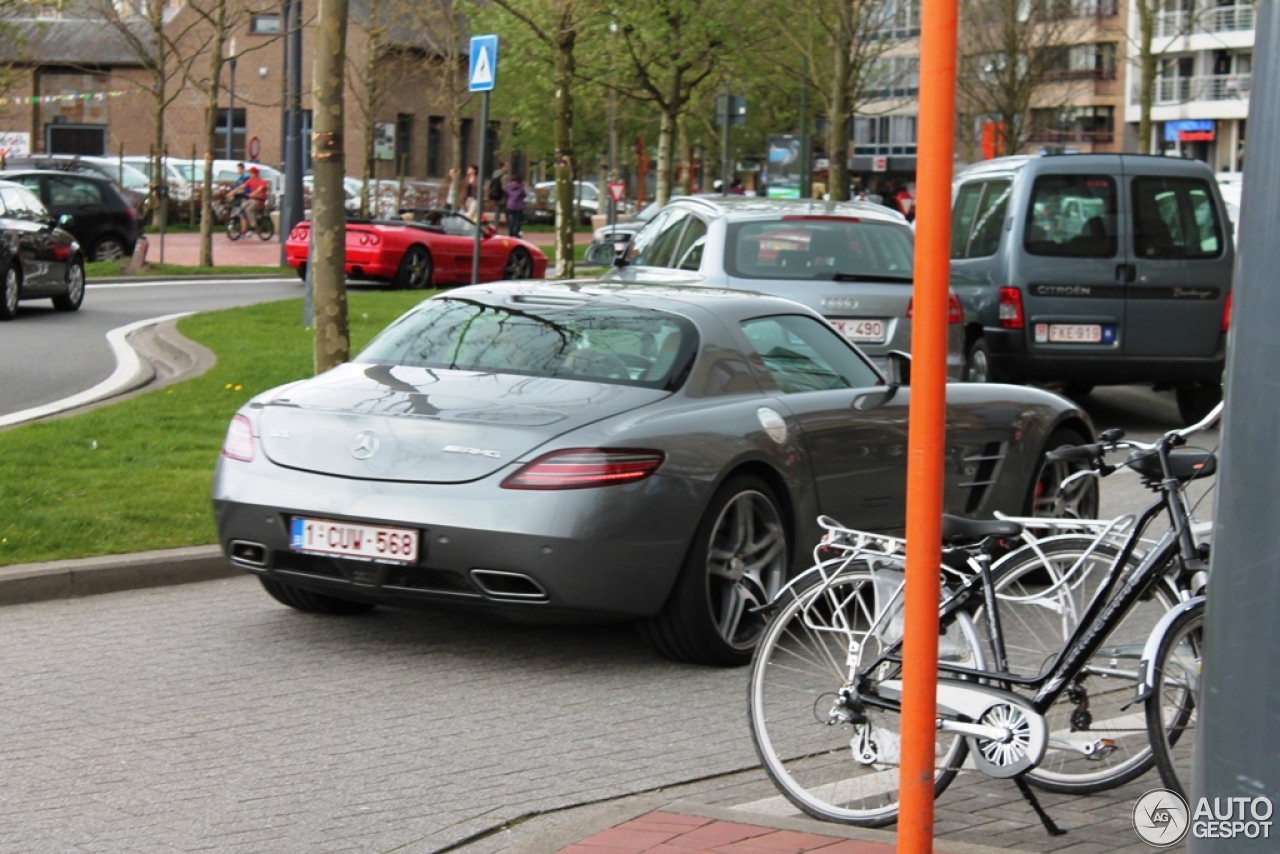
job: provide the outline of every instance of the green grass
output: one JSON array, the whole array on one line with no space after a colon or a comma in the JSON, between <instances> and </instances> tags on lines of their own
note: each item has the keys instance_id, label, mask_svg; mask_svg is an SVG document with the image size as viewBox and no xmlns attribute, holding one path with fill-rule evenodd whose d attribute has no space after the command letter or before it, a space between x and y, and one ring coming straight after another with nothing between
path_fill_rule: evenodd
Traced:
<instances>
[{"instance_id":1,"label":"green grass","mask_svg":"<svg viewBox=\"0 0 1280 854\"><path fill-rule=\"evenodd\" d=\"M197 315L181 320L179 331L215 351L218 363L202 376L75 416L25 424L0 433L0 565L209 544L216 541L210 501L212 477L228 421L249 398L274 386L312 375L312 332L302 326L300 298ZM398 315L428 296L429 292L352 292L348 300L353 354Z\"/></svg>"},{"instance_id":2,"label":"green grass","mask_svg":"<svg viewBox=\"0 0 1280 854\"><path fill-rule=\"evenodd\" d=\"M548 256L550 265L554 265L558 253L556 245L538 247ZM589 244L575 244L574 249L574 253L575 261L580 262L583 260L586 250L589 248Z\"/></svg>"},{"instance_id":3,"label":"green grass","mask_svg":"<svg viewBox=\"0 0 1280 854\"><path fill-rule=\"evenodd\" d=\"M128 260L87 262L85 266L87 279L106 277L124 276L225 275L252 274L262 274L292 276L297 275L291 268L276 266L195 266L160 263L149 263L137 275L127 271Z\"/></svg>"}]
</instances>

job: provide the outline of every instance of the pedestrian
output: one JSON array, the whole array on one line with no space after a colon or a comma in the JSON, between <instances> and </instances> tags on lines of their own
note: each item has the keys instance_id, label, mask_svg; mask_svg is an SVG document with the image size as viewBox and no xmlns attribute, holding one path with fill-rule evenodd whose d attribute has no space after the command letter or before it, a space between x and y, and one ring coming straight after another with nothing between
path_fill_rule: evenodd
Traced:
<instances>
[{"instance_id":1,"label":"pedestrian","mask_svg":"<svg viewBox=\"0 0 1280 854\"><path fill-rule=\"evenodd\" d=\"M473 165L467 167L466 176L463 193L462 208L464 215L476 222L480 212L478 194L478 167Z\"/></svg>"},{"instance_id":2,"label":"pedestrian","mask_svg":"<svg viewBox=\"0 0 1280 854\"><path fill-rule=\"evenodd\" d=\"M895 201L899 209L909 221L913 221L915 217L914 202L914 197L909 190L907 185L903 182L895 197Z\"/></svg>"},{"instance_id":3,"label":"pedestrian","mask_svg":"<svg viewBox=\"0 0 1280 854\"><path fill-rule=\"evenodd\" d=\"M448 175L445 194L444 207L446 211L453 211L457 206L457 197L458 193L457 180L458 171L456 167L449 170Z\"/></svg>"},{"instance_id":4,"label":"pedestrian","mask_svg":"<svg viewBox=\"0 0 1280 854\"><path fill-rule=\"evenodd\" d=\"M746 194L741 179L735 177L731 182L728 194L731 195L737 195L741 196Z\"/></svg>"},{"instance_id":5,"label":"pedestrian","mask_svg":"<svg viewBox=\"0 0 1280 854\"><path fill-rule=\"evenodd\" d=\"M521 177L518 173L512 173L504 189L505 205L508 221L509 236L515 238L521 237L521 233L527 192Z\"/></svg>"},{"instance_id":6,"label":"pedestrian","mask_svg":"<svg viewBox=\"0 0 1280 854\"><path fill-rule=\"evenodd\" d=\"M504 210L506 198L505 187L508 182L508 168L506 162L499 162L487 186L486 195L494 210L495 226L500 224L502 214Z\"/></svg>"}]
</instances>

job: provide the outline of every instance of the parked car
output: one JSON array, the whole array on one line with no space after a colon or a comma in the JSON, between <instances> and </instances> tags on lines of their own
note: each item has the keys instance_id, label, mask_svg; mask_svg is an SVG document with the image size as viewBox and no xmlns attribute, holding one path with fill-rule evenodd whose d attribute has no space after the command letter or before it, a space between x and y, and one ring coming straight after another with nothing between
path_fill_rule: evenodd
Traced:
<instances>
[{"instance_id":1,"label":"parked car","mask_svg":"<svg viewBox=\"0 0 1280 854\"><path fill-rule=\"evenodd\" d=\"M219 542L232 563L258 576L269 594L299 611L350 615L378 605L463 607L528 621L638 619L649 643L664 656L716 666L746 663L766 617L751 609L768 600L807 559L820 534L815 518L822 512L859 528L900 531L905 511L908 390L884 374L810 309L786 299L697 287L651 287L580 281L501 283L462 288L432 297L393 323L350 363L254 397L231 421L212 487ZM978 516L1031 510L1048 449L1079 445L1094 437L1087 415L1064 397L1030 388L948 384L951 426L944 501L950 512ZM1096 480L1085 478L1084 494L1096 509Z\"/></svg>"},{"instance_id":2,"label":"parked car","mask_svg":"<svg viewBox=\"0 0 1280 854\"><path fill-rule=\"evenodd\" d=\"M594 182L574 180L575 198L575 206L578 221L590 225L592 216L607 212L608 199ZM531 197L526 200L526 220L532 222L554 222L556 205L555 181L535 183ZM629 213L634 210L634 203L624 201L618 204L618 212Z\"/></svg>"},{"instance_id":3,"label":"parked car","mask_svg":"<svg viewBox=\"0 0 1280 854\"><path fill-rule=\"evenodd\" d=\"M54 218L68 215L72 218L66 228L75 238L88 258L95 261L114 260L131 256L137 239L142 234L142 226L136 211L119 193L111 181L91 173L73 173L43 170L0 172L0 178L22 185L33 192Z\"/></svg>"},{"instance_id":4,"label":"parked car","mask_svg":"<svg viewBox=\"0 0 1280 854\"><path fill-rule=\"evenodd\" d=\"M613 226L605 225L593 231L593 242L600 243L609 243L620 249L634 237L657 213L661 209L655 204L648 204L628 220L616 222Z\"/></svg>"},{"instance_id":5,"label":"parked car","mask_svg":"<svg viewBox=\"0 0 1280 854\"><path fill-rule=\"evenodd\" d=\"M119 195L131 205L140 218L145 218L149 210L150 192L150 181L145 174L117 158L68 155L33 154L28 156L5 158L5 170L28 169L51 170L90 175L110 181Z\"/></svg>"},{"instance_id":6,"label":"parked car","mask_svg":"<svg viewBox=\"0 0 1280 854\"><path fill-rule=\"evenodd\" d=\"M976 284L955 287L966 308L966 376L973 381L1054 381L1066 383L1069 391L1086 394L1094 385L1144 383L1175 388L1180 414L1189 424L1201 419L1221 398L1234 256L1227 212L1212 172L1203 162L1156 156L1091 154L999 158L969 167L958 176L953 194L952 269Z\"/></svg>"},{"instance_id":7,"label":"parked car","mask_svg":"<svg viewBox=\"0 0 1280 854\"><path fill-rule=\"evenodd\" d=\"M352 278L388 281L398 288L416 289L470 283L476 232L473 221L455 212L427 211L425 221L381 220L349 220L346 225L345 273ZM486 227L480 247L480 282L504 279L541 278L545 274L548 258L538 247L521 239L498 235L492 227ZM286 242L286 254L289 265L305 278L311 223L305 219L291 231Z\"/></svg>"},{"instance_id":8,"label":"parked car","mask_svg":"<svg viewBox=\"0 0 1280 854\"><path fill-rule=\"evenodd\" d=\"M189 204L192 192L192 184L187 175L189 171L182 167L188 161L179 161L173 158L159 158L159 166L163 171L171 202L182 204ZM153 159L144 155L126 155L123 159L124 163L133 167L144 174L154 185L160 182L152 175Z\"/></svg>"},{"instance_id":9,"label":"parked car","mask_svg":"<svg viewBox=\"0 0 1280 854\"><path fill-rule=\"evenodd\" d=\"M668 203L615 258L612 244L595 244L587 249L587 263L614 263L605 278L621 282L687 281L710 287L748 290L794 299L823 314L844 335L882 365L890 350L910 351L914 236L904 217L881 206L863 202L842 203L729 196L676 197ZM958 380L962 369L963 320L958 299L953 297L950 312L948 374Z\"/></svg>"},{"instance_id":10,"label":"parked car","mask_svg":"<svg viewBox=\"0 0 1280 854\"><path fill-rule=\"evenodd\" d=\"M66 228L73 224L69 214L55 217L30 190L19 184L0 179L0 273L3 277L0 292L0 320L11 320L16 316L19 300L50 299L57 311L76 311L82 304L85 288L84 260L78 243Z\"/></svg>"}]
</instances>

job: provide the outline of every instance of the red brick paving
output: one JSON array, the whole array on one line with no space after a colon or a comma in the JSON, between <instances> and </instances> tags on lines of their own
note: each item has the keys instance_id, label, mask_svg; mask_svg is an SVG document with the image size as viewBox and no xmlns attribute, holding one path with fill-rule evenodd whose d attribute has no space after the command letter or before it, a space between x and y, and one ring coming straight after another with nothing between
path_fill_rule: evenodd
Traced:
<instances>
[{"instance_id":1,"label":"red brick paving","mask_svg":"<svg viewBox=\"0 0 1280 854\"><path fill-rule=\"evenodd\" d=\"M743 824L659 811L645 815L598 833L561 850L562 854L638 854L645 851L661 854L690 854L694 852L711 852L715 854L799 854L803 852L820 852L824 854L894 854L895 848L889 845Z\"/></svg>"}]
</instances>

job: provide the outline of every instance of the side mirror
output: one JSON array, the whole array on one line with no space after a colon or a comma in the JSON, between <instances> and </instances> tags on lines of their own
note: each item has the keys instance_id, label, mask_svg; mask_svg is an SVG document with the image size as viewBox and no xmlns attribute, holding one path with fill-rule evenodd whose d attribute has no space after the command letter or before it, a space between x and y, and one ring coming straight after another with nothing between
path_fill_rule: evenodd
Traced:
<instances>
[{"instance_id":1,"label":"side mirror","mask_svg":"<svg viewBox=\"0 0 1280 854\"><path fill-rule=\"evenodd\" d=\"M74 226L74 217L69 214L62 214L57 219L56 223L58 227L65 230Z\"/></svg>"},{"instance_id":2,"label":"side mirror","mask_svg":"<svg viewBox=\"0 0 1280 854\"><path fill-rule=\"evenodd\" d=\"M491 225L487 225L484 227L483 236L485 238L492 238L497 232L496 228Z\"/></svg>"},{"instance_id":3,"label":"side mirror","mask_svg":"<svg viewBox=\"0 0 1280 854\"><path fill-rule=\"evenodd\" d=\"M897 350L888 352L886 371L889 387L910 386L911 360L910 354Z\"/></svg>"},{"instance_id":4,"label":"side mirror","mask_svg":"<svg viewBox=\"0 0 1280 854\"><path fill-rule=\"evenodd\" d=\"M614 266L620 254L613 243L597 242L589 245L584 254L584 263L591 266Z\"/></svg>"}]
</instances>

